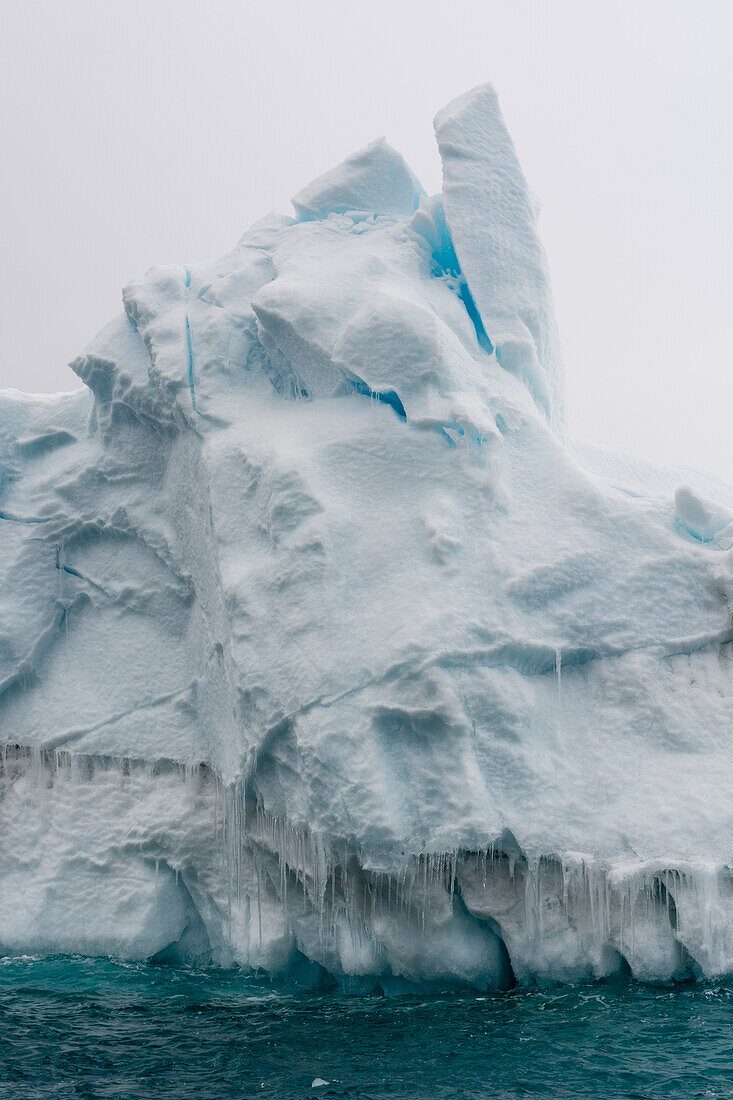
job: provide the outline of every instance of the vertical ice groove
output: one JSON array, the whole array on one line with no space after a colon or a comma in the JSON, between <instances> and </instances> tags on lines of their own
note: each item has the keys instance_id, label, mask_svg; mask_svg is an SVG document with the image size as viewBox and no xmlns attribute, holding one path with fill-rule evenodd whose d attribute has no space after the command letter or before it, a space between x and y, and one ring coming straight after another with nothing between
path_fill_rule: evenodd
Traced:
<instances>
[{"instance_id":1,"label":"vertical ice groove","mask_svg":"<svg viewBox=\"0 0 733 1100\"><path fill-rule=\"evenodd\" d=\"M187 359L187 370L188 384L190 392L193 411L198 414L195 389L194 358L193 353L191 332L188 307L188 302L191 283L191 274L190 267L186 266L184 269L185 274L184 279L184 284L186 291L185 324L185 328Z\"/></svg>"},{"instance_id":2,"label":"vertical ice groove","mask_svg":"<svg viewBox=\"0 0 733 1100\"><path fill-rule=\"evenodd\" d=\"M557 731L558 741L561 747L563 743L563 706L562 683L562 649L558 646L555 650L555 668L557 703Z\"/></svg>"}]
</instances>

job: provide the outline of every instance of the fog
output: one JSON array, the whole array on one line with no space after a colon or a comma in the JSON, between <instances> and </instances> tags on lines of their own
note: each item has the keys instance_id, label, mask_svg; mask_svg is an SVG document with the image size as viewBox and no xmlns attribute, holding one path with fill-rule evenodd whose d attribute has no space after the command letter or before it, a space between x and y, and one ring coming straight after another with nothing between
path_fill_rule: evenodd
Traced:
<instances>
[{"instance_id":1,"label":"fog","mask_svg":"<svg viewBox=\"0 0 733 1100\"><path fill-rule=\"evenodd\" d=\"M289 198L307 181L381 133L402 152L429 192L440 189L440 166L431 129L433 115L449 98L489 78L494 82L531 186L542 202L541 228L550 260L565 358L570 434L661 461L708 468L733 481L731 342L733 143L731 130L733 7L728 1L466 0L460 5L374 0L370 3L207 0L62 0L4 0L0 55L2 244L0 385L35 391L67 389L79 384L66 364L121 307L120 287L154 263L193 262L225 252L252 222L272 209L290 213Z\"/></svg>"}]
</instances>

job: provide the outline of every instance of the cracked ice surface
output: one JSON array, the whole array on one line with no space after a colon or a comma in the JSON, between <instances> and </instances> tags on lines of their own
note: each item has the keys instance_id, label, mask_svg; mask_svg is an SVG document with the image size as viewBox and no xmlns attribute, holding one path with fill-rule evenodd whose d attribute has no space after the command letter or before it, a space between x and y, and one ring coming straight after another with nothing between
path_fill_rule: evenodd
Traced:
<instances>
[{"instance_id":1,"label":"cracked ice surface","mask_svg":"<svg viewBox=\"0 0 733 1100\"><path fill-rule=\"evenodd\" d=\"M562 376L548 276L531 199L491 88L469 92L439 113L435 126L444 166L444 194L427 198L401 156L379 140L297 193L294 218L272 215L257 224L217 262L155 269L123 291L124 309L72 365L86 388L50 398L0 393L0 741L2 745L0 949L213 959L358 988L403 989L418 981L463 981L485 986L609 973L623 963L642 979L733 970L733 754L731 490L691 472L664 471L590 447L568 449L562 438Z\"/></svg>"}]
</instances>

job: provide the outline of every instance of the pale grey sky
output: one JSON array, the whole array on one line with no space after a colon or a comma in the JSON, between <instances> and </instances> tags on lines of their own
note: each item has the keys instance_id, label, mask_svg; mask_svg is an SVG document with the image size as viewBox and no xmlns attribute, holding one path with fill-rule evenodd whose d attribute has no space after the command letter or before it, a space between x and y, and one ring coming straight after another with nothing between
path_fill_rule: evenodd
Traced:
<instances>
[{"instance_id":1,"label":"pale grey sky","mask_svg":"<svg viewBox=\"0 0 733 1100\"><path fill-rule=\"evenodd\" d=\"M36 391L71 388L77 381L65 365L120 307L120 287L154 263L197 261L225 252L249 224L273 208L290 213L289 197L310 179L382 132L403 153L429 192L440 188L440 168L432 132L432 115L451 97L487 79L494 81L531 186L543 203L541 225L553 275L567 374L571 434L663 462L699 465L733 480L731 343L733 336L733 136L729 120L733 103L733 4L728 0L467 0L455 5L434 0L257 0L3 0L0 60L2 230L0 384Z\"/></svg>"}]
</instances>

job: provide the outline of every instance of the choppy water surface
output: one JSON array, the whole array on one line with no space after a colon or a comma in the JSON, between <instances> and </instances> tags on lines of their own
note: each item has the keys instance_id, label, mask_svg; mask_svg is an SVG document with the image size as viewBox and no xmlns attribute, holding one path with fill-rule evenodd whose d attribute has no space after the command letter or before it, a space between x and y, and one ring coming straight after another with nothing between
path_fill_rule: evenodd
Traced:
<instances>
[{"instance_id":1,"label":"choppy water surface","mask_svg":"<svg viewBox=\"0 0 733 1100\"><path fill-rule=\"evenodd\" d=\"M516 1097L733 1097L733 985L650 988L624 982L487 996L454 993L426 998L349 997L276 988L236 973L59 958L4 960L0 966L0 1095L3 1099L52 1097L116 1098L341 1097L511 1098ZM313 1089L314 1078L330 1082Z\"/></svg>"}]
</instances>

